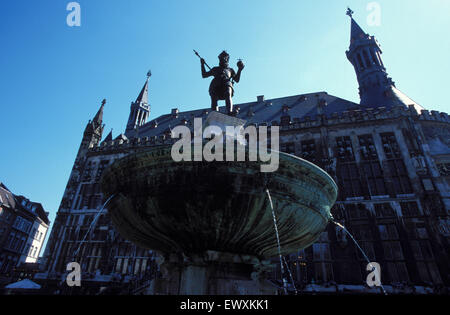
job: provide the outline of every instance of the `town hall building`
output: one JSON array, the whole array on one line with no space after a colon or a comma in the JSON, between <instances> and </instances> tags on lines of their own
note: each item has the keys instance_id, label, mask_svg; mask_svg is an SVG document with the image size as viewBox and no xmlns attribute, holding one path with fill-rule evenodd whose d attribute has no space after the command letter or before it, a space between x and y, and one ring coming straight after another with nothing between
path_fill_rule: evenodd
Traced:
<instances>
[{"instance_id":1,"label":"town hall building","mask_svg":"<svg viewBox=\"0 0 450 315\"><path fill-rule=\"evenodd\" d=\"M430 110L426 104L418 104L400 90L388 75L377 38L366 33L351 16L350 46L346 54L355 71L359 86L360 104L321 92L268 99L260 95L252 102L235 105L235 115L257 128L261 126L280 126L280 151L306 159L328 172L339 186L338 200L331 212L336 220L346 226L355 237L372 262L378 262L381 267L381 280L388 293L447 293L450 286L449 236L450 180L450 118L448 114ZM46 271L35 278L53 291L92 294L106 290L113 293L136 294L144 292L154 277L160 276L156 253L138 247L120 236L110 222L107 209L100 210L105 200L99 184L103 171L115 161L129 154L146 150L150 147L174 143L170 129L182 125L192 129L195 117L205 119L211 110L206 108L184 112L174 109L159 117L151 117L150 94L150 74L133 104L124 133L114 137L111 131L104 138L103 103L95 116L87 125L45 252ZM366 283L367 263L356 246L340 228L330 224L316 243L287 257L295 287L302 293L380 293L378 289L369 288ZM67 273L66 267L69 262L80 262L83 284L81 288L69 288L62 280ZM273 285L281 285L280 267L273 271Z\"/></svg>"}]
</instances>

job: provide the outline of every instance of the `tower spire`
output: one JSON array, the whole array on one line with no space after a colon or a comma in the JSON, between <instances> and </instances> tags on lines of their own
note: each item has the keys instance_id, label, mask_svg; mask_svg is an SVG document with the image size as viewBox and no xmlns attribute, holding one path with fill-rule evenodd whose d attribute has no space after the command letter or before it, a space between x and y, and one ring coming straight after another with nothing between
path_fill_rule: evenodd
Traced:
<instances>
[{"instance_id":1,"label":"tower spire","mask_svg":"<svg viewBox=\"0 0 450 315\"><path fill-rule=\"evenodd\" d=\"M369 35L365 33L355 20L351 16L351 44L355 41L360 39L369 38Z\"/></svg>"},{"instance_id":2,"label":"tower spire","mask_svg":"<svg viewBox=\"0 0 450 315\"><path fill-rule=\"evenodd\" d=\"M149 80L151 76L151 72L150 70L147 74L147 79L144 85L135 102L136 103L141 103L148 104L148 94Z\"/></svg>"},{"instance_id":3,"label":"tower spire","mask_svg":"<svg viewBox=\"0 0 450 315\"><path fill-rule=\"evenodd\" d=\"M389 101L386 97L388 91L395 87L395 83L389 78L381 57L382 52L379 44L375 37L364 32L353 17L354 12L348 8L347 14L351 19L351 37L349 50L346 53L348 59L354 67L357 77L359 85L359 92L361 100L361 105L373 107L378 106L389 106Z\"/></svg>"},{"instance_id":4,"label":"tower spire","mask_svg":"<svg viewBox=\"0 0 450 315\"><path fill-rule=\"evenodd\" d=\"M130 114L129 117L125 133L125 135L129 138L136 136L136 131L138 127L144 125L149 117L150 111L150 106L148 102L149 79L152 75L151 71L148 71L146 81L137 98L136 101L131 104Z\"/></svg>"},{"instance_id":5,"label":"tower spire","mask_svg":"<svg viewBox=\"0 0 450 315\"><path fill-rule=\"evenodd\" d=\"M113 140L113 129L111 129L111 130L104 140L102 141L105 142L109 142Z\"/></svg>"},{"instance_id":6,"label":"tower spire","mask_svg":"<svg viewBox=\"0 0 450 315\"><path fill-rule=\"evenodd\" d=\"M359 85L360 102L361 106L368 107L384 107L388 108L399 105L404 106L413 105L419 113L424 108L396 88L395 84L388 75L381 57L382 52L380 45L374 36L365 33L354 19L352 10L348 9L347 14L351 19L351 38L349 50L346 53L348 59L354 67L357 77Z\"/></svg>"},{"instance_id":7,"label":"tower spire","mask_svg":"<svg viewBox=\"0 0 450 315\"><path fill-rule=\"evenodd\" d=\"M94 117L92 121L90 119L84 131L83 136L82 142L79 151L78 156L87 149L93 147L97 146L99 144L102 137L104 128L103 119L103 115L104 107L106 103L106 99L103 99L102 103L100 108Z\"/></svg>"},{"instance_id":8,"label":"tower spire","mask_svg":"<svg viewBox=\"0 0 450 315\"><path fill-rule=\"evenodd\" d=\"M103 99L101 105L101 106L99 110L95 116L93 120L94 123L98 126L100 126L102 124L103 116L104 107L106 103L106 99Z\"/></svg>"}]
</instances>

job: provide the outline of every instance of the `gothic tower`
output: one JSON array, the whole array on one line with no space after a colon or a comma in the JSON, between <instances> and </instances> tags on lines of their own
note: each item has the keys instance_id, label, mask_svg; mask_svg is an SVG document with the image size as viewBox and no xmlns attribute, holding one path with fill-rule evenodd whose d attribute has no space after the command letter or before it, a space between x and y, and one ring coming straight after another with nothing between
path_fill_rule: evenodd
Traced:
<instances>
[{"instance_id":1,"label":"gothic tower","mask_svg":"<svg viewBox=\"0 0 450 315\"><path fill-rule=\"evenodd\" d=\"M63 196L45 251L44 256L45 258L47 269L54 271L57 262L56 259L59 254L62 244L58 242L61 237L61 232L66 222L67 214L72 208L74 203L74 199L79 182L84 169L84 163L86 155L90 148L98 146L101 140L104 130L103 117L103 113L106 102L104 98L100 108L93 119L89 121L84 131L82 140Z\"/></svg>"},{"instance_id":2,"label":"gothic tower","mask_svg":"<svg viewBox=\"0 0 450 315\"><path fill-rule=\"evenodd\" d=\"M68 183L61 203L60 208L70 208L73 201L74 193L74 183L76 183L82 171L82 167L85 156L89 149L98 146L101 140L103 133L105 125L103 123L103 115L104 107L106 103L106 99L104 99L99 110L93 119L89 121L84 131L82 140L76 157L72 171L70 175Z\"/></svg>"},{"instance_id":3,"label":"gothic tower","mask_svg":"<svg viewBox=\"0 0 450 315\"><path fill-rule=\"evenodd\" d=\"M375 37L365 33L353 18L353 11L348 9L347 14L351 19L351 37L349 50L346 53L348 59L354 67L357 77L359 85L360 105L367 108L385 107L390 108L394 106L412 106L420 113L424 108L398 89L392 79L388 75L381 56L382 52L380 45Z\"/></svg>"},{"instance_id":4,"label":"gothic tower","mask_svg":"<svg viewBox=\"0 0 450 315\"><path fill-rule=\"evenodd\" d=\"M367 35L352 17L353 12L349 9L347 13L351 19L351 37L349 50L346 53L348 59L354 67L357 77L359 85L359 92L361 101L361 105L370 107L389 106L391 102L389 96L391 88L395 87L395 83L389 78L385 67L381 57L382 52L380 45L374 36Z\"/></svg>"},{"instance_id":5,"label":"gothic tower","mask_svg":"<svg viewBox=\"0 0 450 315\"><path fill-rule=\"evenodd\" d=\"M137 134L137 129L141 126L145 124L149 116L150 112L150 106L148 103L148 92L149 80L151 76L150 70L147 74L147 79L140 93L135 102L134 101L131 105L130 113L126 129L125 134L128 138L131 138Z\"/></svg>"},{"instance_id":6,"label":"gothic tower","mask_svg":"<svg viewBox=\"0 0 450 315\"><path fill-rule=\"evenodd\" d=\"M106 98L102 102L101 106L93 120L89 120L84 132L82 140L77 157L79 157L80 153L99 144L103 134L104 126L102 122L103 120L103 115L104 107L106 103Z\"/></svg>"}]
</instances>

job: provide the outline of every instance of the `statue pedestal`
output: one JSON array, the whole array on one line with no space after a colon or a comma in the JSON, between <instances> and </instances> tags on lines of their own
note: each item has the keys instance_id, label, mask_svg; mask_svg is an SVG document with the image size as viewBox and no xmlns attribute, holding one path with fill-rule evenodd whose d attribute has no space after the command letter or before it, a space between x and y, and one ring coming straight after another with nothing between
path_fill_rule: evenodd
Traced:
<instances>
[{"instance_id":1,"label":"statue pedestal","mask_svg":"<svg viewBox=\"0 0 450 315\"><path fill-rule=\"evenodd\" d=\"M231 254L212 251L208 251L202 255L194 255L184 256L171 255L162 259L159 263L162 274L162 279L155 279L148 293L156 295L273 295L277 294L277 288L266 279L272 270L273 266L270 261L262 261L254 256Z\"/></svg>"}]
</instances>

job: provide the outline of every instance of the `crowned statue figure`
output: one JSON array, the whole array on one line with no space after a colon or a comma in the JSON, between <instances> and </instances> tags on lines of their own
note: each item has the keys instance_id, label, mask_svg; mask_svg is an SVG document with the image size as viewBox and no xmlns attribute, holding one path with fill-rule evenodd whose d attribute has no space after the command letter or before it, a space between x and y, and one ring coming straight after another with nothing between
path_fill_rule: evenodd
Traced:
<instances>
[{"instance_id":1,"label":"crowned statue figure","mask_svg":"<svg viewBox=\"0 0 450 315\"><path fill-rule=\"evenodd\" d=\"M204 59L200 57L201 63L202 78L214 77L209 88L209 93L211 97L211 107L213 111L218 111L218 100L225 100L227 112L229 115L233 115L233 105L232 98L234 95L234 91L233 84L240 82L241 73L245 66L243 62L240 59L237 64L238 69L237 73L233 68L229 68L229 62L230 56L225 50L218 56L219 60L219 66L213 68L207 71L205 67L206 63Z\"/></svg>"}]
</instances>

